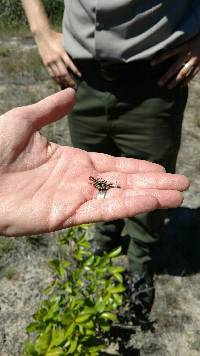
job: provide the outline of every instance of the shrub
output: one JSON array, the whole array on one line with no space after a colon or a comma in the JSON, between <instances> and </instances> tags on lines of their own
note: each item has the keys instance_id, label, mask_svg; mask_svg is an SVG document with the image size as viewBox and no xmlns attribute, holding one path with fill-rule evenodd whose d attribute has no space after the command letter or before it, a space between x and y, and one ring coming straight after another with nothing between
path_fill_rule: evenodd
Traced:
<instances>
[{"instance_id":1,"label":"shrub","mask_svg":"<svg viewBox=\"0 0 200 356\"><path fill-rule=\"evenodd\" d=\"M112 322L118 319L116 315L118 308L122 303L124 289L122 276L123 268L114 264L113 263L120 254L121 248L116 249L110 253L106 253L102 256L94 256L91 250L91 246L88 240L87 230L86 226L77 227L68 229L59 242L64 248L61 249L61 255L59 259L50 260L50 265L54 272L54 278L50 286L45 289L47 296L33 316L34 320L27 328L29 334L35 333L32 341L28 341L25 346L25 356L63 356L67 355L82 356L97 356L106 347L106 335L109 333Z\"/></svg>"}]
</instances>

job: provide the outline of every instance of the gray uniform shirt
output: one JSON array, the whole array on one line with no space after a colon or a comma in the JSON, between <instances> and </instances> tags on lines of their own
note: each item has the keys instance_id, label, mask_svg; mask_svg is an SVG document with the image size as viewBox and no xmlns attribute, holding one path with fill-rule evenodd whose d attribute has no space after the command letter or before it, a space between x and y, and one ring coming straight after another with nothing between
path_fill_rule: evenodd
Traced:
<instances>
[{"instance_id":1,"label":"gray uniform shirt","mask_svg":"<svg viewBox=\"0 0 200 356\"><path fill-rule=\"evenodd\" d=\"M200 0L99 0L65 0L65 9L63 19L63 47L74 59L86 59L93 58L99 60L103 60L128 62L136 60L142 60L150 58L159 51L168 48L174 47L193 37L200 32Z\"/></svg>"}]
</instances>

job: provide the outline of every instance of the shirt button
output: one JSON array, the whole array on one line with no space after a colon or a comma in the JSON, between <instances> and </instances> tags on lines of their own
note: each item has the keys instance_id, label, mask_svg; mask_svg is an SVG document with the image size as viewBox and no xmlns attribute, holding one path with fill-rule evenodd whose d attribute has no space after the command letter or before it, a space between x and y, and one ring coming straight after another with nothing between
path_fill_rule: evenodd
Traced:
<instances>
[{"instance_id":1,"label":"shirt button","mask_svg":"<svg viewBox=\"0 0 200 356\"><path fill-rule=\"evenodd\" d=\"M104 29L104 24L101 22L97 22L96 25L96 29L100 31Z\"/></svg>"}]
</instances>

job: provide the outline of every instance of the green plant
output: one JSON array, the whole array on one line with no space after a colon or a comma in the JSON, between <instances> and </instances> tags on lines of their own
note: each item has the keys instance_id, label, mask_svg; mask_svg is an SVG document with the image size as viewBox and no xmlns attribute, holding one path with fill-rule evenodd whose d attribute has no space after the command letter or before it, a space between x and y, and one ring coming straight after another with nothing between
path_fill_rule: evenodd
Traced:
<instances>
[{"instance_id":1,"label":"green plant","mask_svg":"<svg viewBox=\"0 0 200 356\"><path fill-rule=\"evenodd\" d=\"M60 238L59 243L62 247L60 251L60 258L49 261L54 273L54 278L50 286L45 289L45 293L48 295L34 315L34 320L27 328L28 333L34 333L34 337L32 341L28 341L25 346L25 356L63 356L67 355L82 356L97 356L106 346L106 336L109 333L112 322L117 320L116 312L118 308L122 303L124 288L122 275L123 267L116 266L114 262L121 252L121 248L116 249L110 253L106 253L102 256L94 256L91 250L91 246L88 240L87 226L81 226L68 229L64 235Z\"/></svg>"},{"instance_id":2,"label":"green plant","mask_svg":"<svg viewBox=\"0 0 200 356\"><path fill-rule=\"evenodd\" d=\"M14 26L19 27L27 23L23 8L20 1L18 0L0 0L0 15L1 23L3 23L6 27L10 25ZM63 11L64 5L64 1L62 0L53 0L55 1L47 0L43 0L43 3L51 22L56 23L60 23L62 18Z\"/></svg>"}]
</instances>

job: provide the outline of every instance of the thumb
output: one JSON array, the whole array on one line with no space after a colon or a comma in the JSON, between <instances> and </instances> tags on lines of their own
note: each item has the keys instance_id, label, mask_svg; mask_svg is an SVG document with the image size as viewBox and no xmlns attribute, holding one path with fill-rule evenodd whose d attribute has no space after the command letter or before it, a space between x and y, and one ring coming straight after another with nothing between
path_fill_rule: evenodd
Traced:
<instances>
[{"instance_id":1,"label":"thumb","mask_svg":"<svg viewBox=\"0 0 200 356\"><path fill-rule=\"evenodd\" d=\"M44 126L48 124L56 121L60 119L67 114L70 113L75 103L75 92L73 88L68 88L45 98L37 103L23 107L24 111L23 113L26 120L30 122L35 130L40 130Z\"/></svg>"}]
</instances>

